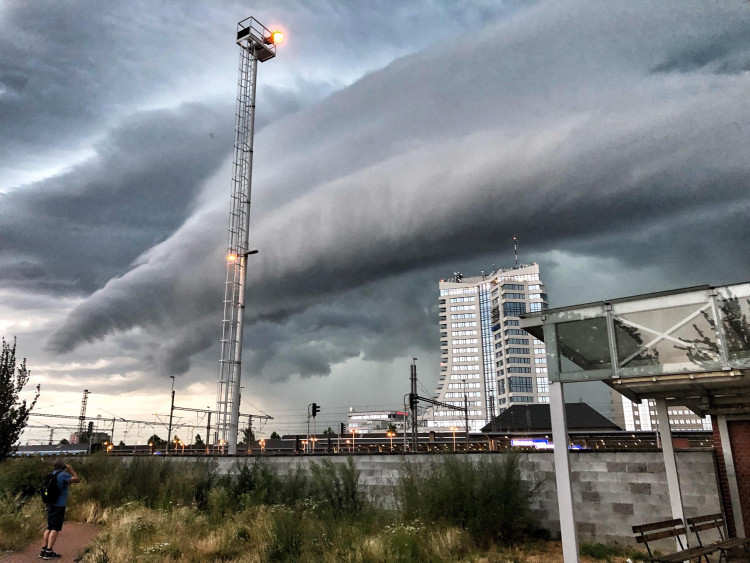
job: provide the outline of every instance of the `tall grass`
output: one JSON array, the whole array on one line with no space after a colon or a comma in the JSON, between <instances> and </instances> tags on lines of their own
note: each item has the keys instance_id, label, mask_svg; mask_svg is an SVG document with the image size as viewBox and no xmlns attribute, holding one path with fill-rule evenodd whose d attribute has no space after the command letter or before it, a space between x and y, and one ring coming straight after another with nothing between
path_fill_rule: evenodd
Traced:
<instances>
[{"instance_id":1,"label":"tall grass","mask_svg":"<svg viewBox=\"0 0 750 563\"><path fill-rule=\"evenodd\" d=\"M319 463L311 463L312 483L310 496L320 502L325 510L335 519L357 517L364 507L365 501L359 485L359 472L354 464L353 460L350 456L344 464L335 464L328 458Z\"/></svg>"},{"instance_id":2,"label":"tall grass","mask_svg":"<svg viewBox=\"0 0 750 563\"><path fill-rule=\"evenodd\" d=\"M202 495L206 495L216 480L216 464L211 459L185 463L164 459L134 457L129 463L124 463L120 460L102 455L81 460L77 465L77 472L85 477L82 483L76 486L75 501L80 502L92 500L104 507L113 507L129 502L139 502L147 507L157 509L167 509L174 506L188 506L205 501Z\"/></svg>"},{"instance_id":3,"label":"tall grass","mask_svg":"<svg viewBox=\"0 0 750 563\"><path fill-rule=\"evenodd\" d=\"M312 462L307 470L297 465L283 474L276 474L261 460L237 465L231 475L217 475L215 461L184 462L154 457L135 458L128 462L99 455L73 462L82 480L70 494L69 517L101 524L104 529L88 549L83 560L100 563L126 561L351 562L470 561L479 558L478 544L499 554L523 549L492 546L493 542L507 543L522 539L537 528L528 504L531 493L521 485L517 458L509 457L503 462L484 459L475 463L458 456L448 456L425 467L405 462L395 486L399 510L388 511L375 507L363 493L354 459ZM43 513L35 492L38 478L50 468L37 460L11 460L0 466L0 548L20 549L41 530ZM16 526L12 541L6 532Z\"/></svg>"},{"instance_id":4,"label":"tall grass","mask_svg":"<svg viewBox=\"0 0 750 563\"><path fill-rule=\"evenodd\" d=\"M421 465L404 462L395 489L396 500L403 518L408 520L439 521L465 529L480 546L487 547L497 542L503 543L518 542L539 532L539 525L531 509L530 502L534 491L527 488L521 479L518 456L506 455L500 459L493 457L474 461L457 456L448 456L434 463Z\"/></svg>"},{"instance_id":5,"label":"tall grass","mask_svg":"<svg viewBox=\"0 0 750 563\"><path fill-rule=\"evenodd\" d=\"M20 494L14 496L7 492L0 493L0 554L4 551L19 551L23 549L34 539L39 539L44 521L44 513L40 506L25 501Z\"/></svg>"}]
</instances>

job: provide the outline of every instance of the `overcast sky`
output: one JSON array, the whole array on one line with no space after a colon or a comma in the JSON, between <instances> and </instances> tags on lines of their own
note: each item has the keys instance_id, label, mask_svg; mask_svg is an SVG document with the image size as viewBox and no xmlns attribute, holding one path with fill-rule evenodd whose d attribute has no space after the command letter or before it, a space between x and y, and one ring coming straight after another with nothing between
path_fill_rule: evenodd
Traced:
<instances>
[{"instance_id":1,"label":"overcast sky","mask_svg":"<svg viewBox=\"0 0 750 563\"><path fill-rule=\"evenodd\" d=\"M422 393L432 394L439 374L437 282L459 270L468 276L513 264L512 236L519 237L521 262L539 262L552 307L701 284L721 285L750 279L750 151L750 5L746 2L625 2L279 1L256 8L244 2L102 2L12 0L0 4L0 335L17 342L43 392L36 411L78 415L83 388L91 391L88 414L150 420L167 410L172 375L179 406L214 407L221 326L239 48L234 43L236 22L250 15L287 34L276 58L259 66L251 244L261 252L250 259L242 411L274 415L266 430L289 431L304 425L307 403L323 404L319 426L335 426L350 408L397 408L408 391L409 362L417 356ZM602 394L590 399L604 409Z\"/></svg>"}]
</instances>

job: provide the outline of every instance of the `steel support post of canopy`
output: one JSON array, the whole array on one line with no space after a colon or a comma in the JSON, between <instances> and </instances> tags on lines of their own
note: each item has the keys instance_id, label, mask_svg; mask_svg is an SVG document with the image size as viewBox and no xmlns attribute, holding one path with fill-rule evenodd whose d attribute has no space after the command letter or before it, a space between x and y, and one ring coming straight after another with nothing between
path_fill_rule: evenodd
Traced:
<instances>
[{"instance_id":1,"label":"steel support post of canopy","mask_svg":"<svg viewBox=\"0 0 750 563\"><path fill-rule=\"evenodd\" d=\"M557 381L549 383L550 391L550 410L554 448L554 459L561 533L564 561L567 563L579 561L578 554L578 542L575 528L568 444L568 434L565 413L563 384Z\"/></svg>"},{"instance_id":2,"label":"steel support post of canopy","mask_svg":"<svg viewBox=\"0 0 750 563\"><path fill-rule=\"evenodd\" d=\"M678 475L667 406L666 399L656 399L655 401L659 433L661 437L663 456L667 480L668 492L671 508L673 518L684 520L684 511L681 492ZM688 545L686 536L680 536L683 545Z\"/></svg>"},{"instance_id":3,"label":"steel support post of canopy","mask_svg":"<svg viewBox=\"0 0 750 563\"><path fill-rule=\"evenodd\" d=\"M550 411L554 449L554 459L561 535L564 561L570 563L579 561L578 542L575 526L570 468L567 425L565 411L563 383L559 379L559 358L557 347L556 328L554 324L545 324L543 328L547 353L548 375L549 379Z\"/></svg>"}]
</instances>

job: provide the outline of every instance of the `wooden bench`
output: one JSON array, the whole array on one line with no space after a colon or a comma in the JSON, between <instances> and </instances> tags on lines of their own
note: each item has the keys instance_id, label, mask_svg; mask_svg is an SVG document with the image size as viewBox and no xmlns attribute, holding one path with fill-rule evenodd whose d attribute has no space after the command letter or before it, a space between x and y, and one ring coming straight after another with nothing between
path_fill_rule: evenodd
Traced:
<instances>
[{"instance_id":1,"label":"wooden bench","mask_svg":"<svg viewBox=\"0 0 750 563\"><path fill-rule=\"evenodd\" d=\"M645 544L651 563L675 563L685 561L699 560L703 557L709 563L708 555L721 550L718 547L711 545L686 548L683 544L681 536L687 537L687 532L684 523L681 519L670 519L641 525L633 526L632 529L638 543ZM648 543L667 538L676 538L681 550L665 555L655 555Z\"/></svg>"},{"instance_id":2,"label":"wooden bench","mask_svg":"<svg viewBox=\"0 0 750 563\"><path fill-rule=\"evenodd\" d=\"M728 558L727 551L742 547L745 551L746 555L750 555L749 551L750 543L750 538L727 538L726 532L726 525L722 514L718 513L709 515L700 516L687 519L688 526L690 531L695 534L700 546L712 547L721 552L719 562L723 559L727 562ZM700 533L713 529L718 531L719 539L711 543L704 536L702 539Z\"/></svg>"}]
</instances>

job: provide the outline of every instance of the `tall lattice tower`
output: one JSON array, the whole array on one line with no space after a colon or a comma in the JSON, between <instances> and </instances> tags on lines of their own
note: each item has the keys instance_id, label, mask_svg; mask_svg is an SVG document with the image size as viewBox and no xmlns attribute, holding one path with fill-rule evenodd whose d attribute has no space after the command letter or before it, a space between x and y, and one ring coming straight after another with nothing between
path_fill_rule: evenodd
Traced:
<instances>
[{"instance_id":1,"label":"tall lattice tower","mask_svg":"<svg viewBox=\"0 0 750 563\"><path fill-rule=\"evenodd\" d=\"M228 239L227 267L222 327L221 354L217 396L218 423L216 440L228 446L227 453L235 455L238 435L243 324L243 318L248 255L258 252L249 248L249 230L257 68L258 62L264 62L276 56L276 45L283 37L279 31L272 32L251 17L238 23L236 42L240 48L240 56L231 201Z\"/></svg>"},{"instance_id":2,"label":"tall lattice tower","mask_svg":"<svg viewBox=\"0 0 750 563\"><path fill-rule=\"evenodd\" d=\"M81 403L80 416L79 414L78 437L80 444L80 439L83 435L86 416L87 405L88 395L90 394L89 390L84 390Z\"/></svg>"}]
</instances>

